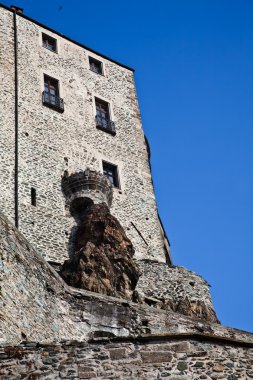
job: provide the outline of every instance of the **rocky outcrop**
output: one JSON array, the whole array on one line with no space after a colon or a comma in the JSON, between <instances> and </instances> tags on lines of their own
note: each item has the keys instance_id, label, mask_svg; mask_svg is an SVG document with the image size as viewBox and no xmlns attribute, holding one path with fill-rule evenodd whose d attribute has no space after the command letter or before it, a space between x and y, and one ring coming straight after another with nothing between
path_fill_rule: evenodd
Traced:
<instances>
[{"instance_id":1,"label":"rocky outcrop","mask_svg":"<svg viewBox=\"0 0 253 380\"><path fill-rule=\"evenodd\" d=\"M206 320L215 323L219 323L219 320L218 320L215 312L211 307L207 306L205 302L201 300L190 300L190 299L186 297L187 298L181 299L177 304L173 301L164 304L164 309L170 309L176 312L189 316L193 318L197 318L202 320Z\"/></svg>"},{"instance_id":2,"label":"rocky outcrop","mask_svg":"<svg viewBox=\"0 0 253 380\"><path fill-rule=\"evenodd\" d=\"M133 245L126 235L122 227L115 217L111 215L108 207L104 204L93 204L88 206L82 214L82 218L76 232L75 244L76 248L74 254L69 260L65 261L59 273L68 284L74 287L90 290L90 291L128 299L132 299L132 295L139 277L139 271L137 266L133 259L134 251Z\"/></svg>"}]
</instances>

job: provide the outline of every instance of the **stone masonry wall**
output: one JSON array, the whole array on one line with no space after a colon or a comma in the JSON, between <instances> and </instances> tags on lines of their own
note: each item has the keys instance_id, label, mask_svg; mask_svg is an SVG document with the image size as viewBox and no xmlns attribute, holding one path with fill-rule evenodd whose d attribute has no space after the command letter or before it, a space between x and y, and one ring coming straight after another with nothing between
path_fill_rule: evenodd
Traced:
<instances>
[{"instance_id":1,"label":"stone masonry wall","mask_svg":"<svg viewBox=\"0 0 253 380\"><path fill-rule=\"evenodd\" d=\"M226 380L251 379L253 375L253 334L229 328L203 320L197 320L169 310L160 309L69 287L63 281L44 259L38 254L17 229L16 230L0 212L0 379L7 379L84 379L142 379L148 380L166 378L171 380L206 379L221 379Z\"/></svg>"},{"instance_id":2,"label":"stone masonry wall","mask_svg":"<svg viewBox=\"0 0 253 380\"><path fill-rule=\"evenodd\" d=\"M14 107L14 98L15 94L14 89L14 55L13 32L13 17L10 12L0 9L1 14L0 31L0 96L0 130L1 130L0 145L0 209L5 210L5 214L14 222L14 171L15 149L15 130Z\"/></svg>"},{"instance_id":3,"label":"stone masonry wall","mask_svg":"<svg viewBox=\"0 0 253 380\"><path fill-rule=\"evenodd\" d=\"M129 379L152 380L157 379L180 380L218 379L229 380L249 380L253 378L253 348L241 347L228 342L221 343L188 339L173 340L169 338L162 341L153 341L141 342L137 340L132 342L123 341L102 343L104 342L83 343L70 341L48 344L24 343L17 346L0 346L0 379L6 379L45 379L49 380L56 379Z\"/></svg>"},{"instance_id":4,"label":"stone masonry wall","mask_svg":"<svg viewBox=\"0 0 253 380\"><path fill-rule=\"evenodd\" d=\"M62 262L67 258L70 233L75 222L69 213L61 187L61 179L65 169L71 174L79 170L84 170L88 167L93 170L102 172L102 160L118 165L120 181L120 189L114 189L112 208L111 212L118 218L136 248L136 258L152 258L165 262L163 242L160 230L146 147L141 122L133 75L132 71L95 54L57 35L18 15L17 15L19 91L19 179L20 229L41 254L51 261ZM6 114L6 143L3 152L4 160L0 168L1 172L5 171L5 178L11 177L13 169L12 161L13 157L12 126L10 122L13 117L13 86L6 86L9 93L5 108ZM64 100L65 111L61 113L42 105L42 98L44 73L59 80L60 95ZM95 96L109 102L112 119L116 127L116 137L97 129L95 123ZM7 181L1 190L1 208L9 216L13 208L13 184ZM12 13L0 7L0 12L4 22L1 31L8 35L8 44L11 45L12 31ZM13 49L5 44L2 47L4 54L8 46L9 59L5 61L5 70L6 82L13 82ZM42 47L42 32L57 39L57 54ZM103 62L105 75L96 74L89 69L89 55ZM35 187L37 194L37 207L31 206L31 187ZM144 238L143 240L131 223L140 231Z\"/></svg>"},{"instance_id":5,"label":"stone masonry wall","mask_svg":"<svg viewBox=\"0 0 253 380\"><path fill-rule=\"evenodd\" d=\"M209 288L211 287L202 277L191 271L179 266L172 266L170 267L163 263L160 263L148 260L142 260L138 262L142 274L138 282L136 290L138 291L145 302L164 309L171 309L193 317L207 319L214 322L217 321L213 306Z\"/></svg>"},{"instance_id":6,"label":"stone masonry wall","mask_svg":"<svg viewBox=\"0 0 253 380\"><path fill-rule=\"evenodd\" d=\"M17 344L23 340L47 342L75 339L85 341L95 337L116 337L139 338L149 336L177 335L182 334L220 337L231 340L244 341L249 344L253 342L253 338L251 334L225 327L207 320L197 320L169 310L158 309L144 304L139 304L120 299L69 287L64 282L45 260L38 254L17 229L16 230L0 212L0 343Z\"/></svg>"}]
</instances>

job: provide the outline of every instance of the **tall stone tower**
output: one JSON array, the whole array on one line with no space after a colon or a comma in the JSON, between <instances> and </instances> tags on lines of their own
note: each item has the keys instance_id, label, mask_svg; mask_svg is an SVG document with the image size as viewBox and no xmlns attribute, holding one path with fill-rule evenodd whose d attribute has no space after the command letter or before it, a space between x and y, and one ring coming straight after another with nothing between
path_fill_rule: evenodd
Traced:
<instances>
[{"instance_id":1,"label":"tall stone tower","mask_svg":"<svg viewBox=\"0 0 253 380\"><path fill-rule=\"evenodd\" d=\"M0 6L0 281L0 379L19 379L129 379L152 380L164 378L176 380L197 379L221 379L232 380L253 378L252 359L253 338L252 334L219 325L211 300L208 283L198 275L182 267L171 265L168 242L158 215L149 163L150 150L142 128L132 69L98 53L25 16L20 8Z\"/></svg>"},{"instance_id":2,"label":"tall stone tower","mask_svg":"<svg viewBox=\"0 0 253 380\"><path fill-rule=\"evenodd\" d=\"M135 256L137 260L148 259L164 262L170 262L169 245L159 219L150 170L148 142L143 132L133 74L134 70L75 41L24 15L21 9L1 6L0 43L1 75L0 100L1 127L0 150L1 189L0 208L9 217L42 255L50 262L61 263L67 258L71 250L71 232L76 225L75 211L90 202L105 202L122 225L135 247Z\"/></svg>"}]
</instances>

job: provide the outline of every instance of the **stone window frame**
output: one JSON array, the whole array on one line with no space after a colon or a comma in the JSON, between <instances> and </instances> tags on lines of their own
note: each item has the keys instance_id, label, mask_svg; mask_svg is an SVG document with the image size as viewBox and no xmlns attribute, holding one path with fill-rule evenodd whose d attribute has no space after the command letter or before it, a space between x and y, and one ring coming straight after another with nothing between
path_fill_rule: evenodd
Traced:
<instances>
[{"instance_id":1,"label":"stone window frame","mask_svg":"<svg viewBox=\"0 0 253 380\"><path fill-rule=\"evenodd\" d=\"M114 122L116 122L113 110L113 104L111 100L100 95L101 94L96 93L92 93L92 100L93 114L93 118L95 119L97 114L96 109L96 98L106 103L108 103L109 111L110 120Z\"/></svg>"},{"instance_id":2,"label":"stone window frame","mask_svg":"<svg viewBox=\"0 0 253 380\"><path fill-rule=\"evenodd\" d=\"M95 58L90 55L88 56L89 64L89 70L95 73L96 74L103 76L104 76L104 65L102 61ZM93 61L93 62L98 64L99 66L100 64L100 68L101 72L98 72L94 70L92 70L91 65L91 61Z\"/></svg>"},{"instance_id":3,"label":"stone window frame","mask_svg":"<svg viewBox=\"0 0 253 380\"><path fill-rule=\"evenodd\" d=\"M65 96L64 91L64 89L62 84L62 80L60 78L57 74L57 73L44 69L42 69L40 70L41 86L41 94L44 90L44 76L47 76L58 81L58 85L59 97L63 98L63 100Z\"/></svg>"},{"instance_id":4,"label":"stone window frame","mask_svg":"<svg viewBox=\"0 0 253 380\"><path fill-rule=\"evenodd\" d=\"M44 74L44 90L42 93L42 104L47 107L59 112L62 113L64 112L64 101L62 97L61 99L59 80L54 77ZM47 91L46 89L47 86Z\"/></svg>"},{"instance_id":5,"label":"stone window frame","mask_svg":"<svg viewBox=\"0 0 253 380\"><path fill-rule=\"evenodd\" d=\"M100 56L88 51L87 52L87 67L89 71L95 75L99 75L99 77L104 78L108 77L107 76L107 69L105 60L101 57ZM90 58L91 58L101 63L102 65L102 74L98 74L90 69Z\"/></svg>"},{"instance_id":6,"label":"stone window frame","mask_svg":"<svg viewBox=\"0 0 253 380\"><path fill-rule=\"evenodd\" d=\"M117 167L117 171L119 187L113 187L113 192L115 193L122 194L124 193L125 183L125 179L123 174L124 172L123 167L124 169L124 164L123 162L118 160L119 159L113 160L115 159L104 154L98 154L99 164L99 170L103 175L103 162L105 162L112 165Z\"/></svg>"},{"instance_id":7,"label":"stone window frame","mask_svg":"<svg viewBox=\"0 0 253 380\"><path fill-rule=\"evenodd\" d=\"M43 32L42 33L42 47L52 52L57 54L58 52L58 43L57 39L51 36L50 35ZM54 42L54 45L55 49L50 49L46 46L44 46L44 40L48 41L50 40Z\"/></svg>"},{"instance_id":8,"label":"stone window frame","mask_svg":"<svg viewBox=\"0 0 253 380\"><path fill-rule=\"evenodd\" d=\"M55 54L59 54L60 48L60 41L59 36L47 30L40 30L39 37L39 44L43 50L43 51L52 52ZM50 38L54 39L56 42L56 51L53 51L44 47L43 44L43 35L45 35L49 37Z\"/></svg>"},{"instance_id":9,"label":"stone window frame","mask_svg":"<svg viewBox=\"0 0 253 380\"><path fill-rule=\"evenodd\" d=\"M113 188L119 189L121 188L120 184L120 180L118 166L110 162L103 160L102 159L102 164L103 174L104 176L104 172L105 166L113 168L114 173L113 178L113 183L114 181Z\"/></svg>"}]
</instances>

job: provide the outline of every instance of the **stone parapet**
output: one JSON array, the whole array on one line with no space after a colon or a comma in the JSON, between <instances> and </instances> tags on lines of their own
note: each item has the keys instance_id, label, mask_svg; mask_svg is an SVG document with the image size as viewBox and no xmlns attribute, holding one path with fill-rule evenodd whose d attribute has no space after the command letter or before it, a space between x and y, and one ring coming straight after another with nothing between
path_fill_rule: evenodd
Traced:
<instances>
[{"instance_id":1,"label":"stone parapet","mask_svg":"<svg viewBox=\"0 0 253 380\"><path fill-rule=\"evenodd\" d=\"M87 198L92 200L95 204L100 203L106 203L109 208L112 202L113 195L112 186L108 179L102 174L94 170L87 169L84 171L80 171L69 175L66 171L62 179L62 189L64 194L66 198L69 203L73 202L76 198Z\"/></svg>"},{"instance_id":2,"label":"stone parapet","mask_svg":"<svg viewBox=\"0 0 253 380\"><path fill-rule=\"evenodd\" d=\"M140 278L136 289L139 293L143 302L165 310L172 310L176 312L196 318L207 320L211 322L218 322L213 306L209 288L210 286L201 276L183 267L177 266L172 266L152 260L139 260L138 264L142 274Z\"/></svg>"}]
</instances>

